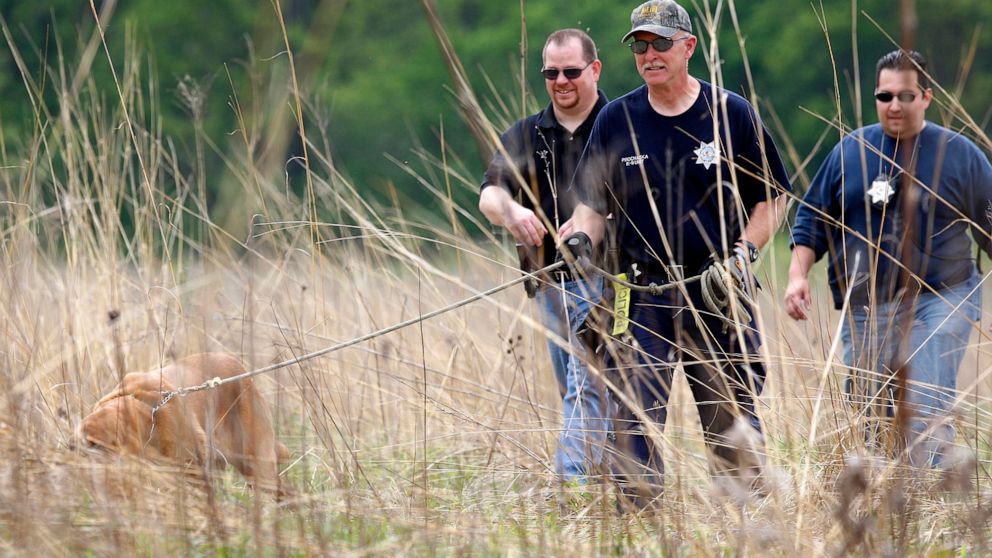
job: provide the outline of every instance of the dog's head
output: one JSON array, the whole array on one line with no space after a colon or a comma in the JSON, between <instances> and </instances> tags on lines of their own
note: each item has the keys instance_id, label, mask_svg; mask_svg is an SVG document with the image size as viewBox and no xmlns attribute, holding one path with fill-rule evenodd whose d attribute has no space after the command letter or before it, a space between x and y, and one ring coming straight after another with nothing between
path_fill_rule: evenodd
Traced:
<instances>
[{"instance_id":1,"label":"dog's head","mask_svg":"<svg viewBox=\"0 0 992 558\"><path fill-rule=\"evenodd\" d=\"M125 395L101 401L94 411L84 418L78 429L78 438L85 447L96 448L132 454L150 458L165 457L158 441L159 436L153 431L153 418L150 406L129 395Z\"/></svg>"},{"instance_id":2,"label":"dog's head","mask_svg":"<svg viewBox=\"0 0 992 558\"><path fill-rule=\"evenodd\" d=\"M206 436L192 412L187 408L182 398L177 397L162 405L164 390L175 389L157 374L133 373L127 375L117 389L101 399L95 406L93 412L85 417L79 427L78 437L84 446L131 454L151 459L159 458L173 462L202 464L207 454ZM154 413L153 407L162 404Z\"/></svg>"}]
</instances>

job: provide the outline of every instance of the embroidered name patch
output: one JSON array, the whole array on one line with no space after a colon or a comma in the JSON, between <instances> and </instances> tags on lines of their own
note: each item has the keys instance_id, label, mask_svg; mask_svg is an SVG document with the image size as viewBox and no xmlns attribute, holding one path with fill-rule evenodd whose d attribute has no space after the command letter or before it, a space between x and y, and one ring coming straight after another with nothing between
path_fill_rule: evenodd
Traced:
<instances>
[{"instance_id":1,"label":"embroidered name patch","mask_svg":"<svg viewBox=\"0 0 992 558\"><path fill-rule=\"evenodd\" d=\"M633 166L638 165L644 161L649 159L649 156L646 154L637 155L624 157L621 158L621 162L626 166Z\"/></svg>"}]
</instances>

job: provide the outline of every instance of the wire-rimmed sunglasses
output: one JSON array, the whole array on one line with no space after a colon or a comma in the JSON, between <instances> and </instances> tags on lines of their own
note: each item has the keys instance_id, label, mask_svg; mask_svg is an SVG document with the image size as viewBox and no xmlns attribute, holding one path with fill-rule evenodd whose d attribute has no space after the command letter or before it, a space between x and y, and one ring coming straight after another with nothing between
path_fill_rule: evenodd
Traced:
<instances>
[{"instance_id":1,"label":"wire-rimmed sunglasses","mask_svg":"<svg viewBox=\"0 0 992 558\"><path fill-rule=\"evenodd\" d=\"M628 44L629 47L634 54L642 54L646 52L649 44L658 52L664 52L669 50L673 47L675 42L685 40L689 38L689 36L685 36L677 39L672 39L663 37L659 37L651 41L641 40L635 40Z\"/></svg>"},{"instance_id":2,"label":"wire-rimmed sunglasses","mask_svg":"<svg viewBox=\"0 0 992 558\"><path fill-rule=\"evenodd\" d=\"M594 61L591 61L581 68L575 67L564 68L560 70L556 68L545 68L541 70L541 72L546 80L552 81L557 80L559 73L563 74L567 80L572 80L577 79L592 63Z\"/></svg>"},{"instance_id":3,"label":"wire-rimmed sunglasses","mask_svg":"<svg viewBox=\"0 0 992 558\"><path fill-rule=\"evenodd\" d=\"M874 94L874 97L881 103L890 103L895 97L902 103L912 103L917 97L917 93L910 91L904 91L894 94L887 91L879 91Z\"/></svg>"}]
</instances>

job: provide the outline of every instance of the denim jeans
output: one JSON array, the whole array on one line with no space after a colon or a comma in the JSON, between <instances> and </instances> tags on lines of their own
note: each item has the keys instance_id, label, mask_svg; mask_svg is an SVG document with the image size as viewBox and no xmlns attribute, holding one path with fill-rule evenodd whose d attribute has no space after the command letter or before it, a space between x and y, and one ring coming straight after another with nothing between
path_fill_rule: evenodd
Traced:
<instances>
[{"instance_id":1,"label":"denim jeans","mask_svg":"<svg viewBox=\"0 0 992 558\"><path fill-rule=\"evenodd\" d=\"M602 278L586 281L568 281L564 283L564 294L559 285L539 288L537 296L543 323L548 332L568 342L565 348L549 336L548 345L550 358L563 403L563 425L555 458L555 471L565 479L582 481L592 468L602 462L605 440L610 427L605 392L601 383L589 374L585 362L586 348L576 335L595 303L599 303L602 293Z\"/></svg>"},{"instance_id":2,"label":"denim jeans","mask_svg":"<svg viewBox=\"0 0 992 558\"><path fill-rule=\"evenodd\" d=\"M845 390L860 412L868 404L879 410L878 415L893 416L890 387L896 381L890 366L902 337L901 326L911 324L909 333L907 390L904 400L910 413L909 461L915 466L939 466L943 447L953 442L955 432L948 413L955 400L958 369L965 353L971 332L979 318L981 305L978 274L973 274L971 278L952 287L940 290L938 295L931 292L921 292L914 307L911 321L904 314L910 305L901 308L899 300L878 304L873 312L863 306L852 307L842 326L845 364L851 368Z\"/></svg>"}]
</instances>

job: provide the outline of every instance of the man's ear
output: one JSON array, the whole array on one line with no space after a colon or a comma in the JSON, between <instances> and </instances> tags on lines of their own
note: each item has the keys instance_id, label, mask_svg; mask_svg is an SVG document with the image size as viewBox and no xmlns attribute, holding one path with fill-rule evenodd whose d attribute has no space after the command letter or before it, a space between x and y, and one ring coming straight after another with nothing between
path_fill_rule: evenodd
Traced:
<instances>
[{"instance_id":1,"label":"man's ear","mask_svg":"<svg viewBox=\"0 0 992 558\"><path fill-rule=\"evenodd\" d=\"M695 35L689 35L686 41L686 56L685 56L687 64L689 60L693 54L697 43L697 39Z\"/></svg>"},{"instance_id":2,"label":"man's ear","mask_svg":"<svg viewBox=\"0 0 992 558\"><path fill-rule=\"evenodd\" d=\"M601 72L602 67L602 63L599 59L595 59L591 64L593 72L594 81L598 82Z\"/></svg>"}]
</instances>

